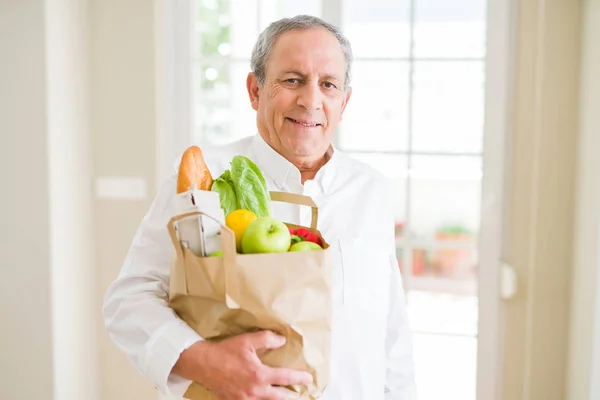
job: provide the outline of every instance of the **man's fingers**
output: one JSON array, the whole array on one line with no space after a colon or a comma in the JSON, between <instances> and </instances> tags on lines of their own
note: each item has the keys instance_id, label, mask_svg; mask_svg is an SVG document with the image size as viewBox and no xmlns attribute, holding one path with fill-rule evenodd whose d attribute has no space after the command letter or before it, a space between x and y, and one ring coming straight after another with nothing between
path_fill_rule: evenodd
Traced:
<instances>
[{"instance_id":1,"label":"man's fingers","mask_svg":"<svg viewBox=\"0 0 600 400\"><path fill-rule=\"evenodd\" d=\"M275 387L271 386L265 390L264 395L261 399L270 400L292 400L300 398L298 394L287 389L283 388Z\"/></svg>"},{"instance_id":2,"label":"man's fingers","mask_svg":"<svg viewBox=\"0 0 600 400\"><path fill-rule=\"evenodd\" d=\"M267 374L267 380L270 384L275 385L283 386L294 385L307 385L312 383L313 381L312 375L307 372L296 370L284 368L269 368Z\"/></svg>"},{"instance_id":3,"label":"man's fingers","mask_svg":"<svg viewBox=\"0 0 600 400\"><path fill-rule=\"evenodd\" d=\"M252 347L256 350L263 349L273 349L281 347L285 342L285 337L278 335L271 331L261 331L259 332L254 332L245 334L247 339Z\"/></svg>"}]
</instances>

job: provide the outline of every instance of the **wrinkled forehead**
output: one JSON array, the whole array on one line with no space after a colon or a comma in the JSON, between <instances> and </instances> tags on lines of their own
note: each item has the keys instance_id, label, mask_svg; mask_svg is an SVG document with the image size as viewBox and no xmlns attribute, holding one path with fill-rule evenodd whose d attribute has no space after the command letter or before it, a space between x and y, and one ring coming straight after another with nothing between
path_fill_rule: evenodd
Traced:
<instances>
[{"instance_id":1,"label":"wrinkled forehead","mask_svg":"<svg viewBox=\"0 0 600 400\"><path fill-rule=\"evenodd\" d=\"M312 29L290 31L281 35L274 44L266 64L266 75L279 74L285 71L296 71L306 75L316 74L320 76L331 75L343 81L346 68L346 61L340 44L336 37L325 28L310 28Z\"/></svg>"}]
</instances>

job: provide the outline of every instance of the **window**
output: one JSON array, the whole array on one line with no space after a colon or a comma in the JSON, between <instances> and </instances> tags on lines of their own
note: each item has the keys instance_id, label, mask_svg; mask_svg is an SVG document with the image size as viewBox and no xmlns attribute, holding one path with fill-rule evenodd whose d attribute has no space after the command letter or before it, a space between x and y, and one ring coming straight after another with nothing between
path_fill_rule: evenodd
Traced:
<instances>
[{"instance_id":1,"label":"window","mask_svg":"<svg viewBox=\"0 0 600 400\"><path fill-rule=\"evenodd\" d=\"M249 104L245 83L252 47L258 34L273 20L302 13L319 16L341 27L350 40L354 49L353 95L336 138L336 146L357 158L367 162L392 179L395 186L398 260L407 290L410 317L415 336L415 348L421 399L475 399L478 303L477 290L478 259L477 246L480 222L483 138L486 38L486 0L316 0L196 0L193 55L194 93L194 141L198 143L223 144L255 133L255 115Z\"/></svg>"}]
</instances>

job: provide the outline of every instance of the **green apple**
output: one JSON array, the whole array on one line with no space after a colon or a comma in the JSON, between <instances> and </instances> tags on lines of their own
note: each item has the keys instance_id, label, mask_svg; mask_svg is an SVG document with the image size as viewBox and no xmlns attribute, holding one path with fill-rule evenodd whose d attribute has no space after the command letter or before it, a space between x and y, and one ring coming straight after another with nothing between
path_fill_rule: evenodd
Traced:
<instances>
[{"instance_id":1,"label":"green apple","mask_svg":"<svg viewBox=\"0 0 600 400\"><path fill-rule=\"evenodd\" d=\"M259 217L248 225L242 237L242 253L246 254L261 253L279 253L288 251L291 243L291 235L288 228L283 222L271 217Z\"/></svg>"},{"instance_id":2,"label":"green apple","mask_svg":"<svg viewBox=\"0 0 600 400\"><path fill-rule=\"evenodd\" d=\"M307 241L304 241L293 244L289 250L289 251L293 252L304 251L323 250L322 247L317 244L313 242Z\"/></svg>"}]
</instances>

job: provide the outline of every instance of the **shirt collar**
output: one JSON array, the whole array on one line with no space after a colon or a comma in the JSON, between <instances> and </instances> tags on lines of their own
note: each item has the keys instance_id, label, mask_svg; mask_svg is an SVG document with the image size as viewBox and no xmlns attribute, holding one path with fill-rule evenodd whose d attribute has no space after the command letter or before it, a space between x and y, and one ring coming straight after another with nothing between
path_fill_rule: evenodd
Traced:
<instances>
[{"instance_id":1,"label":"shirt collar","mask_svg":"<svg viewBox=\"0 0 600 400\"><path fill-rule=\"evenodd\" d=\"M250 147L250 157L259 167L267 175L273 180L277 187L281 190L287 185L301 188L301 178L299 170L291 163L276 151L257 133L253 138ZM317 182L323 194L327 193L333 182L333 178L340 158L339 151L332 145L332 154L329 160L317 173L313 181Z\"/></svg>"}]
</instances>

